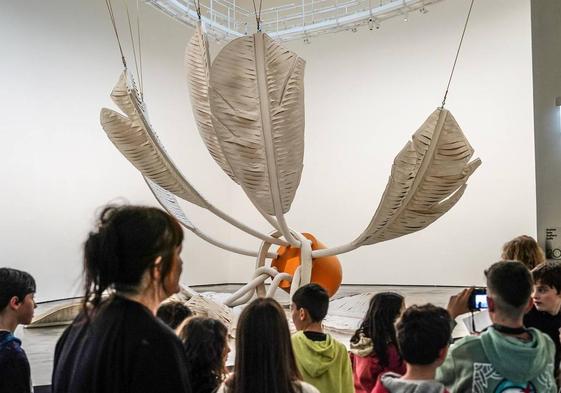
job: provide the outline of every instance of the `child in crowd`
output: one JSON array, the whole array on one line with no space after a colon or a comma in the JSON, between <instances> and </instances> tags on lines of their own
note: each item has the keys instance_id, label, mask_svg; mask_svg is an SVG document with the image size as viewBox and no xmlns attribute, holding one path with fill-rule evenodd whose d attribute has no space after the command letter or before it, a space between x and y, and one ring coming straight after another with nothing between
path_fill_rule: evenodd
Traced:
<instances>
[{"instance_id":1,"label":"child in crowd","mask_svg":"<svg viewBox=\"0 0 561 393\"><path fill-rule=\"evenodd\" d=\"M395 323L405 308L404 299L402 295L392 292L384 292L374 295L370 301L368 310L361 325L350 340L350 354L356 393L370 393L375 385L379 375L389 371L401 374L405 373L405 365L401 358L397 346Z\"/></svg>"},{"instance_id":2,"label":"child in crowd","mask_svg":"<svg viewBox=\"0 0 561 393\"><path fill-rule=\"evenodd\" d=\"M322 331L322 322L327 313L329 305L329 297L327 293L321 286L311 283L300 288L293 294L291 307L292 319L298 332L291 337L297 366L305 381L313 385L323 393L335 392L340 393L354 392L354 386L350 361L347 351L344 345Z\"/></svg>"},{"instance_id":3,"label":"child in crowd","mask_svg":"<svg viewBox=\"0 0 561 393\"><path fill-rule=\"evenodd\" d=\"M157 311L156 316L161 320L173 330L177 329L178 326L187 318L192 315L192 311L183 302L173 301L166 301L159 306Z\"/></svg>"},{"instance_id":4,"label":"child in crowd","mask_svg":"<svg viewBox=\"0 0 561 393\"><path fill-rule=\"evenodd\" d=\"M556 350L554 368L557 381L559 381L559 368L561 353L561 344L559 336L561 325L561 262L555 261L542 263L531 271L534 282L532 295L533 303L533 307L524 317L524 325L527 327L533 327L545 333L553 340Z\"/></svg>"},{"instance_id":5,"label":"child in crowd","mask_svg":"<svg viewBox=\"0 0 561 393\"><path fill-rule=\"evenodd\" d=\"M29 363L25 352L21 347L21 341L13 335L16 328L19 324L29 324L33 317L36 306L34 300L34 294L36 290L36 285L32 276L25 272L9 268L0 268L0 392L27 393L32 392L32 388Z\"/></svg>"},{"instance_id":6,"label":"child in crowd","mask_svg":"<svg viewBox=\"0 0 561 393\"><path fill-rule=\"evenodd\" d=\"M524 392L557 393L553 370L555 348L551 339L535 328L525 328L523 320L525 315L531 308L532 278L530 272L523 263L516 261L501 261L492 265L485 273L487 284L487 297L489 316L493 325L479 335L465 337L454 344L450 349L445 361L437 371L436 379L454 393L464 393Z\"/></svg>"},{"instance_id":7,"label":"child in crowd","mask_svg":"<svg viewBox=\"0 0 561 393\"><path fill-rule=\"evenodd\" d=\"M404 393L408 392L425 393L437 393L448 392L442 384L434 380L437 368L443 363L446 357L451 338L451 320L447 310L429 304L422 306L411 306L404 313L397 325L397 339L402 356L405 361L407 370L403 376L391 372L383 374L377 383L372 393Z\"/></svg>"},{"instance_id":8,"label":"child in crowd","mask_svg":"<svg viewBox=\"0 0 561 393\"><path fill-rule=\"evenodd\" d=\"M218 393L319 393L317 389L303 381L296 365L290 339L290 333L285 313L281 307L273 298L258 298L244 308L239 318L236 333L236 355L234 373L230 375L220 388ZM324 393L339 392L335 389L322 391Z\"/></svg>"},{"instance_id":9,"label":"child in crowd","mask_svg":"<svg viewBox=\"0 0 561 393\"><path fill-rule=\"evenodd\" d=\"M504 260L512 260L519 261L525 264L528 269L532 269L545 261L545 255L543 251L536 241L536 240L529 236L525 235L521 235L504 244L501 257Z\"/></svg>"},{"instance_id":10,"label":"child in crowd","mask_svg":"<svg viewBox=\"0 0 561 393\"><path fill-rule=\"evenodd\" d=\"M228 332L226 326L221 322L214 319L203 317L192 317L185 321L178 330L179 337L183 343L187 360L187 369L189 378L193 392L202 393L215 393L227 374L225 363L227 356L230 351L228 344Z\"/></svg>"}]
</instances>

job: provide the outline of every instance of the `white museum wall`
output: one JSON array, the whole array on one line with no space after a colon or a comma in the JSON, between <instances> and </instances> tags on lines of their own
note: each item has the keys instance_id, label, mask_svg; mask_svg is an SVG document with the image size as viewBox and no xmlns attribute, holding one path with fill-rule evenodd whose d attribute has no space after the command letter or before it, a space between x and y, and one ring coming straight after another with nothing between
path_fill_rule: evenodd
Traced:
<instances>
[{"instance_id":1,"label":"white museum wall","mask_svg":"<svg viewBox=\"0 0 561 393\"><path fill-rule=\"evenodd\" d=\"M64 298L80 294L81 246L93 224L95 209L121 197L132 203L157 204L136 169L122 157L106 136L99 124L99 112L102 106L117 109L108 97L122 70L119 52L104 2L86 0L0 1L0 112L3 118L0 127L3 144L0 172L2 195L0 206L0 266L10 266L30 271L38 281L38 300ZM230 183L210 158L194 126L189 103L183 65L184 47L193 31L146 5L143 9L143 48L144 87L151 120L162 141L178 165L209 199L226 211L230 211ZM185 262L183 281L186 285L229 281L228 270L214 261L224 260L228 254L188 234L183 253ZM228 241L229 228L200 209L188 206L186 210L192 219L210 234ZM129 49L126 21L120 19L121 35ZM122 10L120 1L114 2L117 12ZM132 55L129 59L130 68L135 69Z\"/></svg>"},{"instance_id":2,"label":"white museum wall","mask_svg":"<svg viewBox=\"0 0 561 393\"><path fill-rule=\"evenodd\" d=\"M0 102L3 121L0 131L6 144L0 167L3 184L0 229L2 264L31 271L38 279L40 300L78 295L82 244L92 224L95 209L120 196L134 203L156 204L136 170L120 155L101 130L98 119L100 106L114 107L108 96L121 71L118 51L103 2L60 0L48 1L0 2ZM407 24L399 19L384 22L380 30L351 32L314 38L309 46L297 41L286 44L306 59L306 154L302 182L288 218L294 229L311 232L329 246L353 240L369 222L385 186L393 158L427 116L440 104L469 1L448 0L430 8L428 15L411 14ZM535 193L532 112L530 9L525 0L494 0L476 3L447 104L484 163L472 177L464 197L454 209L428 229L409 236L342 255L345 283L455 285L482 283L481 270L497 258L502 242L521 233L535 234ZM146 98L152 123L176 163L208 199L227 212L266 232L265 221L256 214L244 194L227 178L209 156L196 131L189 106L183 66L183 50L192 30L148 7L143 7L143 51ZM198 284L247 281L255 264L251 258L227 254L186 233L183 283ZM198 208L183 205L195 223L218 239L257 250L259 243ZM124 23L121 19L121 35L128 41Z\"/></svg>"},{"instance_id":3,"label":"white museum wall","mask_svg":"<svg viewBox=\"0 0 561 393\"><path fill-rule=\"evenodd\" d=\"M330 247L353 240L369 223L384 190L394 157L431 112L441 103L469 5L469 0L448 0L433 6L427 15L411 14L408 23L398 18L383 23L380 30L370 31L364 27L355 33L349 32L313 38L310 45L293 41L287 45L306 60L306 148L304 169L300 187L287 218L292 228L313 233ZM483 269L499 258L502 244L518 234L536 234L536 223L532 97L530 4L524 0L476 1L446 106L453 113L483 164L470 179L464 196L450 212L425 230L408 236L341 255L345 283L362 284L459 285L483 284ZM246 281L253 265L235 256L230 267L230 280L237 282ZM242 193L238 193L235 211L244 213L252 210ZM255 241L244 245L256 247Z\"/></svg>"}]
</instances>

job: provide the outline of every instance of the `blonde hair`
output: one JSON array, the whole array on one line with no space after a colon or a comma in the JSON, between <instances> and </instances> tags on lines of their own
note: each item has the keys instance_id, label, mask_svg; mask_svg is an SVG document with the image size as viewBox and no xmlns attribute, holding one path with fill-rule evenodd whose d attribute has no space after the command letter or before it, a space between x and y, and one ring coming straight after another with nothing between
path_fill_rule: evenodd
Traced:
<instances>
[{"instance_id":1,"label":"blonde hair","mask_svg":"<svg viewBox=\"0 0 561 393\"><path fill-rule=\"evenodd\" d=\"M521 262L530 270L545 262L545 254L534 238L526 235L521 235L504 244L502 251L501 258L505 260L516 260Z\"/></svg>"}]
</instances>

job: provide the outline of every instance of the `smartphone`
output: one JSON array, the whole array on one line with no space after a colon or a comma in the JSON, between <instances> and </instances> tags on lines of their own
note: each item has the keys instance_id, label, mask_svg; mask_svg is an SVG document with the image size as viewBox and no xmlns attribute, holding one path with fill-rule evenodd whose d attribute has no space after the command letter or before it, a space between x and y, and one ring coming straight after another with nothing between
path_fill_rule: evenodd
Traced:
<instances>
[{"instance_id":1,"label":"smartphone","mask_svg":"<svg viewBox=\"0 0 561 393\"><path fill-rule=\"evenodd\" d=\"M472 292L470 297L468 307L469 305L470 310L474 311L488 308L487 299L487 292L486 288L474 288L473 292Z\"/></svg>"}]
</instances>

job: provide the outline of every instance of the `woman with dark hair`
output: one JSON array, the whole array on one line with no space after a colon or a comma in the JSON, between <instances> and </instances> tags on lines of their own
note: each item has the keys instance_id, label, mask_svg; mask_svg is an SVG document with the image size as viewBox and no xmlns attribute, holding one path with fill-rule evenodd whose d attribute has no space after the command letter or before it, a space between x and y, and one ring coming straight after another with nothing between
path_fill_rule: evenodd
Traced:
<instances>
[{"instance_id":1,"label":"woman with dark hair","mask_svg":"<svg viewBox=\"0 0 561 393\"><path fill-rule=\"evenodd\" d=\"M320 393L316 388L302 381L294 358L287 319L283 309L273 298L258 298L243 309L238 321L236 335L236 352L234 373L227 379L219 389L218 393Z\"/></svg>"},{"instance_id":2,"label":"woman with dark hair","mask_svg":"<svg viewBox=\"0 0 561 393\"><path fill-rule=\"evenodd\" d=\"M221 322L212 318L202 317L190 317L178 329L178 334L183 344L187 360L187 370L192 389L195 393L215 393L227 374L225 363L227 356L230 351L227 340L228 336L228 332L226 326Z\"/></svg>"},{"instance_id":3,"label":"woman with dark hair","mask_svg":"<svg viewBox=\"0 0 561 393\"><path fill-rule=\"evenodd\" d=\"M177 221L166 213L156 208L131 206L108 206L101 213L96 229L89 234L84 246L84 271L85 293L82 312L65 331L58 342L55 351L52 387L53 393L74 392L102 393L109 392L191 392L186 370L186 360L180 341L171 330L155 317L155 313L162 300L179 291L179 278L182 271L182 262L180 256L183 232ZM105 293L110 294L106 300L101 296Z\"/></svg>"},{"instance_id":4,"label":"woman with dark hair","mask_svg":"<svg viewBox=\"0 0 561 393\"><path fill-rule=\"evenodd\" d=\"M404 299L400 294L389 292L375 294L370 301L368 310L361 325L350 340L350 353L355 389L355 393L370 393L374 387L379 375L389 371L402 374L406 371L398 350L395 325L396 321L405 308Z\"/></svg>"}]
</instances>

